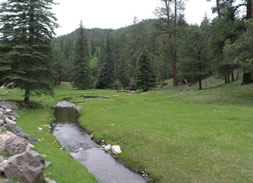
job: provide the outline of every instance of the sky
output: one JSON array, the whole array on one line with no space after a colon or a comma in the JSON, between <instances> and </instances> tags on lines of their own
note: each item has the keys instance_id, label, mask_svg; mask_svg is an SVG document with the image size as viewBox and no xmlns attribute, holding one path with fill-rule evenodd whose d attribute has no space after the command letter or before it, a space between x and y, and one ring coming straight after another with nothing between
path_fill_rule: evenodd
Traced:
<instances>
[{"instance_id":1,"label":"sky","mask_svg":"<svg viewBox=\"0 0 253 183\"><path fill-rule=\"evenodd\" d=\"M55 0L55 2L59 4L53 7L53 11L58 19L58 24L61 26L55 30L57 36L63 35L71 32L78 28L81 20L83 23L85 28L111 28L115 29L127 26L132 24L135 16L140 20L151 18L156 18L154 11L159 5L160 0ZM214 0L211 3L206 0L186 0L185 13L184 11L185 17L187 22L191 24L198 24L202 21L205 14L206 14L211 18L214 16L211 12L211 8L214 4ZM5 0L0 0L0 2L7 1Z\"/></svg>"},{"instance_id":2,"label":"sky","mask_svg":"<svg viewBox=\"0 0 253 183\"><path fill-rule=\"evenodd\" d=\"M155 9L159 6L159 0L72 0L74 1L66 0L55 0L55 2L60 3L54 7L54 11L58 19L58 22L60 26L56 31L57 35L62 35L71 32L79 26L81 20L82 20L85 28L111 28L115 29L127 26L132 24L135 16L140 20L151 18L157 18L154 14ZM185 15L187 22L193 24L197 23L198 24L202 21L205 14L206 13L209 17L213 16L211 12L212 3L208 2L205 0L187 0L185 10Z\"/></svg>"}]
</instances>

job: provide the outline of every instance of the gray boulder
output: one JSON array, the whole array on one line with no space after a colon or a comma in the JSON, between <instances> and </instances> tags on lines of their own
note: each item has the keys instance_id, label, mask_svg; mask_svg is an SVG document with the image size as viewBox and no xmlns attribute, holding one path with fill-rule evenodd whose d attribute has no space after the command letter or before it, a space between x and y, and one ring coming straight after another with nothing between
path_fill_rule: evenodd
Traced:
<instances>
[{"instance_id":1,"label":"gray boulder","mask_svg":"<svg viewBox=\"0 0 253 183\"><path fill-rule=\"evenodd\" d=\"M10 132L5 132L7 133L1 133L0 136L0 152L3 152L5 149L6 141L8 141L8 140L16 137L16 135L14 135L14 134Z\"/></svg>"},{"instance_id":2,"label":"gray boulder","mask_svg":"<svg viewBox=\"0 0 253 183\"><path fill-rule=\"evenodd\" d=\"M5 117L4 120L5 123L8 124L14 124L15 126L16 122L12 120L7 117Z\"/></svg>"},{"instance_id":3,"label":"gray boulder","mask_svg":"<svg viewBox=\"0 0 253 183\"><path fill-rule=\"evenodd\" d=\"M38 142L36 138L30 135L25 134L23 130L21 128L14 124L7 124L6 123L5 128L13 133L18 136L26 139L30 141L31 142L37 143Z\"/></svg>"},{"instance_id":4,"label":"gray boulder","mask_svg":"<svg viewBox=\"0 0 253 183\"><path fill-rule=\"evenodd\" d=\"M53 106L53 108L76 108L76 105L72 103L65 101L60 101L62 102L58 102L57 105Z\"/></svg>"},{"instance_id":5,"label":"gray boulder","mask_svg":"<svg viewBox=\"0 0 253 183\"><path fill-rule=\"evenodd\" d=\"M43 171L45 167L44 168L43 161L44 161L40 154L36 152L32 151L29 151L10 157L7 162L4 169L5 176L9 179L13 178L23 182L30 183L39 183L43 180L44 176Z\"/></svg>"},{"instance_id":6,"label":"gray boulder","mask_svg":"<svg viewBox=\"0 0 253 183\"><path fill-rule=\"evenodd\" d=\"M11 154L9 155L13 155L20 154L26 151L27 147L28 147L29 143L26 139L16 136L17 137L12 137L6 140L5 145L5 150Z\"/></svg>"},{"instance_id":7,"label":"gray boulder","mask_svg":"<svg viewBox=\"0 0 253 183\"><path fill-rule=\"evenodd\" d=\"M68 101L64 101L60 102L52 108L55 109L54 113L55 119L56 117L56 122L77 122L78 119L80 114L75 104L67 102Z\"/></svg>"}]
</instances>

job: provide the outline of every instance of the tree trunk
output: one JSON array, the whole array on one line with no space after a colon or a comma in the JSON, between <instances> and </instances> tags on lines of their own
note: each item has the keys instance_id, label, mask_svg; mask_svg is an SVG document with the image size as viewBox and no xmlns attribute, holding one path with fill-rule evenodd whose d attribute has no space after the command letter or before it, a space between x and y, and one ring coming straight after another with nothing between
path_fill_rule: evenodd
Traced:
<instances>
[{"instance_id":1,"label":"tree trunk","mask_svg":"<svg viewBox=\"0 0 253 183\"><path fill-rule=\"evenodd\" d=\"M202 78L200 77L198 78L199 86L199 90L202 90Z\"/></svg>"},{"instance_id":2,"label":"tree trunk","mask_svg":"<svg viewBox=\"0 0 253 183\"><path fill-rule=\"evenodd\" d=\"M226 75L225 73L225 83L228 83L227 73Z\"/></svg>"},{"instance_id":3,"label":"tree trunk","mask_svg":"<svg viewBox=\"0 0 253 183\"><path fill-rule=\"evenodd\" d=\"M178 5L177 0L174 1L174 25L174 30L171 30L171 25L173 25L173 24L171 24L170 6L171 1L167 0L164 0L166 10L167 22L169 38L169 41L171 45L170 47L170 51L172 58L172 63L173 81L173 85L176 86L177 84L177 76L176 71L177 73L176 66L177 60L176 43L177 40L176 39L177 34L176 30L177 24L177 17Z\"/></svg>"},{"instance_id":4,"label":"tree trunk","mask_svg":"<svg viewBox=\"0 0 253 183\"><path fill-rule=\"evenodd\" d=\"M237 71L237 75L236 79L239 80L239 71Z\"/></svg>"},{"instance_id":5,"label":"tree trunk","mask_svg":"<svg viewBox=\"0 0 253 183\"><path fill-rule=\"evenodd\" d=\"M248 84L248 83L252 82L252 78L250 77L252 77L252 73L248 72L244 72L246 73L243 73L243 78L242 85Z\"/></svg>"},{"instance_id":6,"label":"tree trunk","mask_svg":"<svg viewBox=\"0 0 253 183\"><path fill-rule=\"evenodd\" d=\"M234 72L233 67L231 70L231 74L232 82L234 82L235 81L234 76Z\"/></svg>"},{"instance_id":7,"label":"tree trunk","mask_svg":"<svg viewBox=\"0 0 253 183\"><path fill-rule=\"evenodd\" d=\"M26 89L25 92L25 94L24 103L29 104L30 102L30 89Z\"/></svg>"},{"instance_id":8,"label":"tree trunk","mask_svg":"<svg viewBox=\"0 0 253 183\"><path fill-rule=\"evenodd\" d=\"M173 85L176 86L177 86L177 76L176 71L177 73L176 68L176 63L177 61L176 52L173 48L172 52L173 56L172 54L173 59L172 57L173 60L172 63L173 61L172 65L173 77Z\"/></svg>"},{"instance_id":9,"label":"tree trunk","mask_svg":"<svg viewBox=\"0 0 253 183\"><path fill-rule=\"evenodd\" d=\"M222 17L221 14L220 4L220 0L216 0L216 4L217 10L218 18L220 21Z\"/></svg>"},{"instance_id":10,"label":"tree trunk","mask_svg":"<svg viewBox=\"0 0 253 183\"><path fill-rule=\"evenodd\" d=\"M252 0L247 0L247 13L246 18L249 19L253 17L253 5Z\"/></svg>"},{"instance_id":11,"label":"tree trunk","mask_svg":"<svg viewBox=\"0 0 253 183\"><path fill-rule=\"evenodd\" d=\"M228 70L227 75L228 83L230 83L230 72Z\"/></svg>"}]
</instances>

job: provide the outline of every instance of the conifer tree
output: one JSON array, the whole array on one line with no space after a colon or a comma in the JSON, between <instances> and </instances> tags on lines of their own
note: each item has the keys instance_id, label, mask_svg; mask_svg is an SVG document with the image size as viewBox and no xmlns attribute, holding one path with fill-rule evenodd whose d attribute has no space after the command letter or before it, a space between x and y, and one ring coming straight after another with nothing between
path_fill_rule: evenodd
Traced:
<instances>
[{"instance_id":1,"label":"conifer tree","mask_svg":"<svg viewBox=\"0 0 253 183\"><path fill-rule=\"evenodd\" d=\"M105 47L103 51L103 65L101 69L97 83L97 88L102 89L109 88L111 87L114 80L114 61L113 59L111 41L109 33L108 33Z\"/></svg>"},{"instance_id":2,"label":"conifer tree","mask_svg":"<svg viewBox=\"0 0 253 183\"><path fill-rule=\"evenodd\" d=\"M155 86L156 82L156 80L149 54L147 50L144 50L141 54L138 60L137 64L136 79L137 89L139 89L145 92L146 91L147 91L151 88Z\"/></svg>"},{"instance_id":3,"label":"conifer tree","mask_svg":"<svg viewBox=\"0 0 253 183\"><path fill-rule=\"evenodd\" d=\"M200 91L202 88L202 80L206 77L208 76L209 72L208 71L209 67L208 60L209 62L208 51L208 35L206 31L205 30L205 26L209 26L208 24L204 25L204 20L201 25L200 27L196 25L192 25L188 27L186 33L185 37L182 38L180 50L181 66L181 75L182 79L187 79L188 82L193 82L198 81Z\"/></svg>"},{"instance_id":4,"label":"conifer tree","mask_svg":"<svg viewBox=\"0 0 253 183\"><path fill-rule=\"evenodd\" d=\"M5 84L12 83L14 87L17 87L25 90L25 97L24 102L29 104L31 93L39 94L49 94L53 95L53 91L52 87L53 83L53 74L51 62L52 57L51 50L51 40L54 34L54 28L57 27L55 15L50 11L53 4L53 0L28 0L24 1L16 0L7 0L7 2L2 3L0 7L0 25L2 25L0 31L1 35L0 39L1 43L0 50L0 69L1 81Z\"/></svg>"},{"instance_id":5,"label":"conifer tree","mask_svg":"<svg viewBox=\"0 0 253 183\"><path fill-rule=\"evenodd\" d=\"M78 31L78 35L75 47L74 63L73 80L73 86L76 88L81 89L85 89L89 88L90 84L90 80L89 59L88 43L87 36L87 32L86 34L84 27L83 29L82 21L80 24L80 27Z\"/></svg>"},{"instance_id":6,"label":"conifer tree","mask_svg":"<svg viewBox=\"0 0 253 183\"><path fill-rule=\"evenodd\" d=\"M121 84L122 84L123 88L125 88L129 87L130 82L129 73L129 66L127 62L127 58L124 50L122 50L120 54L120 56L119 67L117 73L118 71L117 77Z\"/></svg>"}]
</instances>

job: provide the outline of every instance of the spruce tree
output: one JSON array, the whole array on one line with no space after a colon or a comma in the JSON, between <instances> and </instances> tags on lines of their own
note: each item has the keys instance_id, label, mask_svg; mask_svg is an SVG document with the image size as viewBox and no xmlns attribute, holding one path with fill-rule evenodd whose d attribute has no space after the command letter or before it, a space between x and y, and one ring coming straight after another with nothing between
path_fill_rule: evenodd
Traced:
<instances>
[{"instance_id":1,"label":"spruce tree","mask_svg":"<svg viewBox=\"0 0 253 183\"><path fill-rule=\"evenodd\" d=\"M74 64L73 79L73 86L76 88L81 89L85 89L89 88L90 84L90 80L89 61L90 58L89 57L88 45L87 34L83 26L81 21L80 27L78 31L78 35L77 40L75 46Z\"/></svg>"},{"instance_id":2,"label":"spruce tree","mask_svg":"<svg viewBox=\"0 0 253 183\"><path fill-rule=\"evenodd\" d=\"M108 33L105 47L103 53L103 65L101 69L97 83L97 88L102 89L109 88L111 87L114 80L114 62L112 54L111 41L109 34L110 33Z\"/></svg>"},{"instance_id":3,"label":"spruce tree","mask_svg":"<svg viewBox=\"0 0 253 183\"><path fill-rule=\"evenodd\" d=\"M117 78L120 82L122 84L123 88L128 88L130 83L129 72L129 65L127 61L127 57L125 51L126 50L122 50L120 54L119 67L117 71Z\"/></svg>"},{"instance_id":4,"label":"spruce tree","mask_svg":"<svg viewBox=\"0 0 253 183\"><path fill-rule=\"evenodd\" d=\"M0 70L1 80L5 85L10 83L14 86L25 90L25 103L29 103L31 94L33 93L38 94L49 94L53 95L53 74L51 62L52 57L51 50L51 40L54 34L54 28L57 27L55 15L50 11L53 4L53 0L28 0L24 1L16 0L7 0L7 2L2 3L0 7L0 25L2 25L0 31L1 35L0 38L1 43L0 50Z\"/></svg>"},{"instance_id":5,"label":"spruce tree","mask_svg":"<svg viewBox=\"0 0 253 183\"><path fill-rule=\"evenodd\" d=\"M182 38L180 49L180 53L181 63L180 61L181 66L180 68L182 80L186 79L189 82L198 82L200 91L202 88L202 80L209 75L210 66L209 61L210 60L208 56L208 34L205 29L208 29L209 24L207 19L205 19L202 23L200 27L196 25L192 25L187 28L185 34Z\"/></svg>"},{"instance_id":6,"label":"spruce tree","mask_svg":"<svg viewBox=\"0 0 253 183\"><path fill-rule=\"evenodd\" d=\"M155 86L156 82L156 80L149 54L147 50L144 50L141 54L138 60L137 66L136 77L137 77L136 79L137 89L139 89L145 92L146 91L150 90L151 88Z\"/></svg>"}]
</instances>

